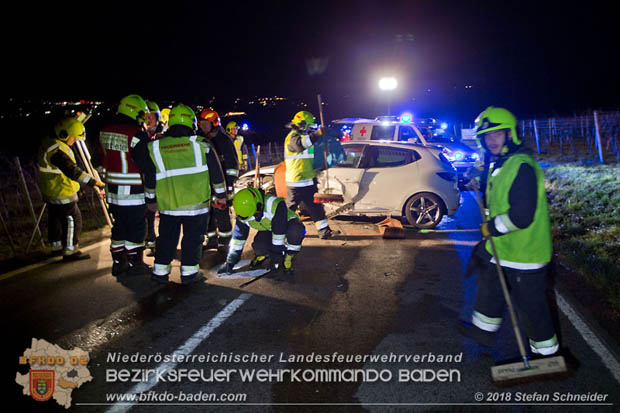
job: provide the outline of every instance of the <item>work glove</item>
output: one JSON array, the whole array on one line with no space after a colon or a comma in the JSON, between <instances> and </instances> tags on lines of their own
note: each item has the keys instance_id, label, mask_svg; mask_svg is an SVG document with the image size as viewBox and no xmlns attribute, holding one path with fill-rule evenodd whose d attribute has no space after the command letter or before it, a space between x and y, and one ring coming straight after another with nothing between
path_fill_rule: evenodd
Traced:
<instances>
[{"instance_id":1,"label":"work glove","mask_svg":"<svg viewBox=\"0 0 620 413\"><path fill-rule=\"evenodd\" d=\"M147 209L151 212L156 212L157 210L157 203L155 202L151 202L153 203L147 203Z\"/></svg>"},{"instance_id":2,"label":"work glove","mask_svg":"<svg viewBox=\"0 0 620 413\"><path fill-rule=\"evenodd\" d=\"M105 188L105 184L102 182L98 180L96 182L95 180L94 186L98 188Z\"/></svg>"},{"instance_id":3,"label":"work glove","mask_svg":"<svg viewBox=\"0 0 620 413\"><path fill-rule=\"evenodd\" d=\"M480 230L482 234L483 238L490 238L491 236L489 229L487 221L480 226Z\"/></svg>"},{"instance_id":4,"label":"work glove","mask_svg":"<svg viewBox=\"0 0 620 413\"><path fill-rule=\"evenodd\" d=\"M227 256L226 263L218 270L218 274L232 274L234 270L234 266L240 261L240 252L236 251L229 252Z\"/></svg>"},{"instance_id":5,"label":"work glove","mask_svg":"<svg viewBox=\"0 0 620 413\"><path fill-rule=\"evenodd\" d=\"M218 270L217 273L220 274L232 274L234 270L234 264L232 264L227 262L221 266Z\"/></svg>"},{"instance_id":6,"label":"work glove","mask_svg":"<svg viewBox=\"0 0 620 413\"><path fill-rule=\"evenodd\" d=\"M213 208L220 210L226 210L227 206L227 204L226 199L222 199L216 198L211 204Z\"/></svg>"},{"instance_id":7,"label":"work glove","mask_svg":"<svg viewBox=\"0 0 620 413\"><path fill-rule=\"evenodd\" d=\"M313 142L317 140L322 136L323 136L324 132L325 132L323 127L319 127L318 129L310 134L311 139Z\"/></svg>"}]
</instances>

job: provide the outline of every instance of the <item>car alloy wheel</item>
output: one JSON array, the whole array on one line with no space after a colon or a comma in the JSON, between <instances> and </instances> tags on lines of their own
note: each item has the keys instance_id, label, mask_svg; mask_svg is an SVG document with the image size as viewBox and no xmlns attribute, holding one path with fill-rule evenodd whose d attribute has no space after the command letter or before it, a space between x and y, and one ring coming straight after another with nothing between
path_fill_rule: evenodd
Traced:
<instances>
[{"instance_id":1,"label":"car alloy wheel","mask_svg":"<svg viewBox=\"0 0 620 413\"><path fill-rule=\"evenodd\" d=\"M436 195L429 193L421 193L413 196L408 200L405 206L405 215L410 225L419 228L433 228L440 223L444 215L441 200Z\"/></svg>"}]
</instances>

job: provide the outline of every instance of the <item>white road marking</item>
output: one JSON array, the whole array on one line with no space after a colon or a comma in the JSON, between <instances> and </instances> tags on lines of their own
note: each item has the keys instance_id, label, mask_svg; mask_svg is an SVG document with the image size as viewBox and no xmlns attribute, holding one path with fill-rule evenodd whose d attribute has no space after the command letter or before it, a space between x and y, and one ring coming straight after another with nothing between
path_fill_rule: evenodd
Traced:
<instances>
[{"instance_id":1,"label":"white road marking","mask_svg":"<svg viewBox=\"0 0 620 413\"><path fill-rule=\"evenodd\" d=\"M561 310L571 322L577 331L579 332L586 342L602 360L604 365L608 368L616 380L616 381L620 383L620 364L603 343L599 339L596 335L587 325L579 315L568 303L556 289L556 302Z\"/></svg>"},{"instance_id":2,"label":"white road marking","mask_svg":"<svg viewBox=\"0 0 620 413\"><path fill-rule=\"evenodd\" d=\"M231 302L206 324L202 327L182 345L175 350L171 358L178 359L181 355L185 356L191 354L205 339L240 307L247 299L251 297L251 294L244 293ZM153 377L150 381L138 384L130 389L125 395L138 394L148 391L156 385L158 381ZM107 412L126 412L137 403L135 402L129 402L127 403L117 403L107 410ZM163 363L156 367L156 370L162 374L176 367L178 363L174 362Z\"/></svg>"}]
</instances>

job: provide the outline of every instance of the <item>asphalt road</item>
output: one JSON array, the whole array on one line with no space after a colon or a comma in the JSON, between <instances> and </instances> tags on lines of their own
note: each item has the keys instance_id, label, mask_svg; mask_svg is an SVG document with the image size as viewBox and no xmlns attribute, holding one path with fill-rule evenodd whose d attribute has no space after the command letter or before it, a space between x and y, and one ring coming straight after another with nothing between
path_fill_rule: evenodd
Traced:
<instances>
[{"instance_id":1,"label":"asphalt road","mask_svg":"<svg viewBox=\"0 0 620 413\"><path fill-rule=\"evenodd\" d=\"M0 281L1 330L5 333L3 365L3 390L21 409L65 411L53 401L37 402L23 395L15 380L15 372L27 373L27 366L18 366L18 358L36 337L69 349L77 347L90 352L89 370L94 379L72 392L72 411L392 411L495 411L618 411L618 361L613 357L604 364L605 346L598 347L596 334L590 335L587 320L571 313L570 299L555 296L560 305L554 307L564 353L573 371L571 377L500 388L491 384L490 369L496 362L519 355L510 323L503 324L496 346L488 350L456 333L457 319L469 317L475 296L476 275L463 276L471 251L481 235L477 232L449 232L424 234L408 229L404 240L383 239L374 219L337 219L331 225L343 232L336 240L319 240L311 224L296 263L295 282L263 278L244 288L239 287L253 275L246 272L219 278L214 270L225 257L217 252L206 252L201 265L208 281L192 286L179 285L178 261L169 286L154 284L146 277L116 279L110 272L111 262L106 241L90 248L91 260L68 264L52 263L19 273ZM479 217L473 197L465 193L459 213L444 220L438 229L478 228ZM138 405L133 402L114 403L110 398L134 393L145 395ZM189 402L210 393L230 400ZM155 375L156 369L174 371L178 376ZM148 359L122 361L118 358L144 355ZM129 380L121 380L122 370L129 370ZM195 360L181 360L178 355L193 355ZM591 399L568 399L587 394ZM252 257L247 244L244 259ZM179 374L203 374L198 378Z\"/></svg>"}]
</instances>

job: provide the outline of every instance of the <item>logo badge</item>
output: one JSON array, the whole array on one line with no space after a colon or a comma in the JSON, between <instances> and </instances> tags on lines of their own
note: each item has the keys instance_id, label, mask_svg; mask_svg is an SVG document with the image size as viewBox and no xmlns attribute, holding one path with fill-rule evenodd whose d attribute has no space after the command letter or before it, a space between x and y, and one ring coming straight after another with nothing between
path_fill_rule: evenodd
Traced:
<instances>
[{"instance_id":1,"label":"logo badge","mask_svg":"<svg viewBox=\"0 0 620 413\"><path fill-rule=\"evenodd\" d=\"M29 374L30 380L30 392L32 397L37 401L46 401L50 399L54 392L54 386L55 380L54 378L55 370L30 370Z\"/></svg>"}]
</instances>

